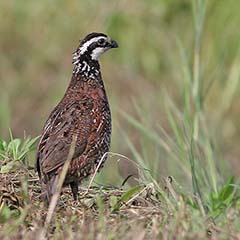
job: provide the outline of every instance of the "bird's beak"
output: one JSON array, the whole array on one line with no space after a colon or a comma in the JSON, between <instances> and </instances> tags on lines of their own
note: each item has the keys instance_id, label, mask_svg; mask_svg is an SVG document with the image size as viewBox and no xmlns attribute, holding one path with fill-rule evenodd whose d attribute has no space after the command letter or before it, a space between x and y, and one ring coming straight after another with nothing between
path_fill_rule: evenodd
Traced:
<instances>
[{"instance_id":1,"label":"bird's beak","mask_svg":"<svg viewBox=\"0 0 240 240\"><path fill-rule=\"evenodd\" d=\"M119 47L117 42L115 40L111 40L110 45L111 48L118 48Z\"/></svg>"}]
</instances>

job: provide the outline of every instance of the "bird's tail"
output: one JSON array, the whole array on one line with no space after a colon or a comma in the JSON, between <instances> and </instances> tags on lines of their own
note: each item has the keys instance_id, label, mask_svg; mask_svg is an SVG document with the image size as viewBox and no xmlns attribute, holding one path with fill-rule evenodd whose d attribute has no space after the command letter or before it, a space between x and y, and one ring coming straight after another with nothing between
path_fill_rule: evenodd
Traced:
<instances>
[{"instance_id":1,"label":"bird's tail","mask_svg":"<svg viewBox=\"0 0 240 240\"><path fill-rule=\"evenodd\" d=\"M52 176L50 180L46 182L47 183L42 182L42 186L43 200L48 204L50 203L52 196L56 193L57 189L57 183L58 185L59 176L57 175L53 175L55 176Z\"/></svg>"}]
</instances>

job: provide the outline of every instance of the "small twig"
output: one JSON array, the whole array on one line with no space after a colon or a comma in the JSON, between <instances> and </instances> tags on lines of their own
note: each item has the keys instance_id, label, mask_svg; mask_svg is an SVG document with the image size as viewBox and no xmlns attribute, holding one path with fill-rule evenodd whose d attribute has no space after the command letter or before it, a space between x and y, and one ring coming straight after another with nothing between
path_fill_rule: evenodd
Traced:
<instances>
[{"instance_id":1,"label":"small twig","mask_svg":"<svg viewBox=\"0 0 240 240\"><path fill-rule=\"evenodd\" d=\"M152 189L153 187L153 183L150 183L147 185L139 192L126 202L126 206L127 205L139 196L146 190L151 187Z\"/></svg>"},{"instance_id":2,"label":"small twig","mask_svg":"<svg viewBox=\"0 0 240 240\"><path fill-rule=\"evenodd\" d=\"M142 167L131 159L121 154L112 152L106 152L102 157L97 166L92 177L84 194L82 195L84 196L89 192L89 188L90 189L98 171L101 166L102 163L107 154L111 156L109 157L117 156L129 161L135 165L136 165L136 166L138 170L141 169L147 171L145 170L150 171L147 169ZM118 159L119 162L122 159Z\"/></svg>"},{"instance_id":3,"label":"small twig","mask_svg":"<svg viewBox=\"0 0 240 240\"><path fill-rule=\"evenodd\" d=\"M121 185L121 187L123 187L129 179L135 175L136 174L131 174L127 176L124 180Z\"/></svg>"},{"instance_id":4,"label":"small twig","mask_svg":"<svg viewBox=\"0 0 240 240\"><path fill-rule=\"evenodd\" d=\"M33 179L29 179L26 181L30 183L31 182L38 182L39 180L39 178L31 178ZM20 180L16 180L14 179L10 182L16 184L21 183L21 181Z\"/></svg>"},{"instance_id":5,"label":"small twig","mask_svg":"<svg viewBox=\"0 0 240 240\"><path fill-rule=\"evenodd\" d=\"M74 153L77 139L77 137L78 136L74 135L72 141L69 152L68 157L65 163L64 162L63 168L61 172L60 177L58 181L57 187L56 191L51 198L50 205L49 204L47 215L45 221L44 226L40 234L38 239L40 240L44 240L46 238L46 234L47 228L49 225L52 219L54 211L56 207L58 199L60 195L65 178Z\"/></svg>"},{"instance_id":6,"label":"small twig","mask_svg":"<svg viewBox=\"0 0 240 240\"><path fill-rule=\"evenodd\" d=\"M199 196L197 192L195 195L194 193L194 197L200 209L200 211L203 217L206 218L206 210L202 202L202 200Z\"/></svg>"},{"instance_id":7,"label":"small twig","mask_svg":"<svg viewBox=\"0 0 240 240\"><path fill-rule=\"evenodd\" d=\"M177 203L179 200L179 198L174 189L172 185L172 179L170 176L165 179L166 186L172 196Z\"/></svg>"},{"instance_id":8,"label":"small twig","mask_svg":"<svg viewBox=\"0 0 240 240\"><path fill-rule=\"evenodd\" d=\"M226 236L230 237L235 240L239 240L239 235L234 233L232 233L229 231L227 231L221 228L214 225L214 226L211 227L212 229L218 233L222 233L228 235Z\"/></svg>"},{"instance_id":9,"label":"small twig","mask_svg":"<svg viewBox=\"0 0 240 240\"><path fill-rule=\"evenodd\" d=\"M88 186L86 192L82 195L84 196L88 193L90 188L97 173L102 163L106 156L109 152L106 152L102 157L97 166L91 179Z\"/></svg>"},{"instance_id":10,"label":"small twig","mask_svg":"<svg viewBox=\"0 0 240 240\"><path fill-rule=\"evenodd\" d=\"M141 169L146 171L150 171L147 169L142 167L138 164L129 158L121 154L116 153L112 152L106 152L102 157L97 166L92 177L86 190L84 194L82 195L84 196L88 193L90 189L96 175L99 169L100 168L103 161L107 154L112 156L116 156L120 157L129 161L135 165L137 167L138 171ZM118 161L122 160L120 159L116 160Z\"/></svg>"}]
</instances>

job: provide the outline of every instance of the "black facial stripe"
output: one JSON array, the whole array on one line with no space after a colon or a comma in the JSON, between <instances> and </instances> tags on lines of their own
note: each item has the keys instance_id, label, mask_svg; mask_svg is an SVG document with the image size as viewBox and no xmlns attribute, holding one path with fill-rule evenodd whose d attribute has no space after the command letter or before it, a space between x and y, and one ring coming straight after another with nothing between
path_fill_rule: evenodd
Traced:
<instances>
[{"instance_id":1,"label":"black facial stripe","mask_svg":"<svg viewBox=\"0 0 240 240\"><path fill-rule=\"evenodd\" d=\"M89 34L82 40L81 39L81 43L80 41L81 45L85 43L91 39L97 37L104 36L102 37L106 37L108 36L102 33L98 33L94 32Z\"/></svg>"},{"instance_id":2,"label":"black facial stripe","mask_svg":"<svg viewBox=\"0 0 240 240\"><path fill-rule=\"evenodd\" d=\"M98 43L98 42L94 42L90 45L89 46L87 49L86 53L92 53L94 49L99 48L103 48L108 47L108 42L104 42L106 43L103 45Z\"/></svg>"}]
</instances>

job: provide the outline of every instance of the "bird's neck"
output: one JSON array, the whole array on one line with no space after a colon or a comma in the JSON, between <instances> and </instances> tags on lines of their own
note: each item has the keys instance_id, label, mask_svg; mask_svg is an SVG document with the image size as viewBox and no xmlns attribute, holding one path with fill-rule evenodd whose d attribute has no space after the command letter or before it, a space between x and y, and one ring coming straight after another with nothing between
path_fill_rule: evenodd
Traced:
<instances>
[{"instance_id":1,"label":"bird's neck","mask_svg":"<svg viewBox=\"0 0 240 240\"><path fill-rule=\"evenodd\" d=\"M67 95L71 94L75 95L76 92L81 91L85 88L83 87L88 85L92 87L95 85L95 86L99 86L104 89L104 84L101 75L99 62L97 60L93 60L87 57L80 57L78 58L73 58L73 64L75 65L73 71L72 77L66 93Z\"/></svg>"},{"instance_id":2,"label":"bird's neck","mask_svg":"<svg viewBox=\"0 0 240 240\"><path fill-rule=\"evenodd\" d=\"M75 65L73 71L73 76L78 77L76 76L80 75L84 78L82 79L98 79L101 77L100 74L100 66L98 61L97 60L93 60L90 56L80 55L81 56L74 57L73 60L73 64Z\"/></svg>"}]
</instances>

